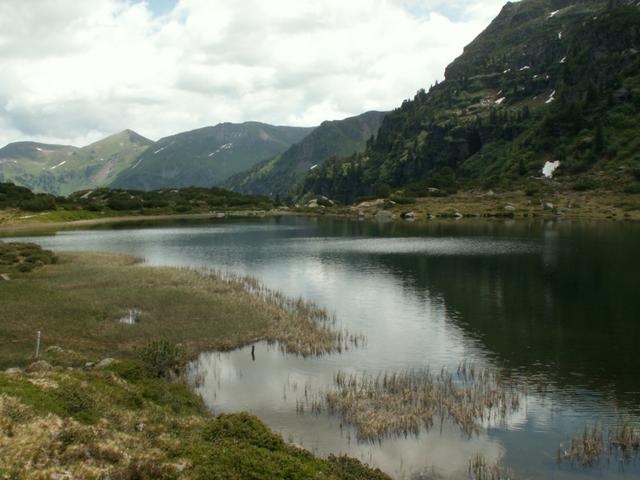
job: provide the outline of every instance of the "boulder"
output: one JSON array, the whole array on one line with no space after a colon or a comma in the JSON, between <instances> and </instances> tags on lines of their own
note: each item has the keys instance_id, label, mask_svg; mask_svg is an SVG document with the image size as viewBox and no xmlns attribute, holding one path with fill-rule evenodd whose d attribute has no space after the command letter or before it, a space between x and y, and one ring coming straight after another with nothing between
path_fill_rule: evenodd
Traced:
<instances>
[{"instance_id":1,"label":"boulder","mask_svg":"<svg viewBox=\"0 0 640 480\"><path fill-rule=\"evenodd\" d=\"M405 220L415 220L416 216L415 212L411 211L407 212L403 212L401 215L401 218Z\"/></svg>"},{"instance_id":2,"label":"boulder","mask_svg":"<svg viewBox=\"0 0 640 480\"><path fill-rule=\"evenodd\" d=\"M103 369L108 367L116 361L112 358L105 358L96 364L96 368L101 369Z\"/></svg>"},{"instance_id":3,"label":"boulder","mask_svg":"<svg viewBox=\"0 0 640 480\"><path fill-rule=\"evenodd\" d=\"M512 213L516 211L516 209L513 205L509 204L507 204L504 208L504 209L506 212L510 212Z\"/></svg>"},{"instance_id":4,"label":"boulder","mask_svg":"<svg viewBox=\"0 0 640 480\"><path fill-rule=\"evenodd\" d=\"M357 208L366 208L377 207L383 205L385 201L384 199L375 199L377 200L367 201L363 202L357 205Z\"/></svg>"},{"instance_id":5,"label":"boulder","mask_svg":"<svg viewBox=\"0 0 640 480\"><path fill-rule=\"evenodd\" d=\"M8 375L21 375L23 372L23 370L19 368L15 367L12 367L5 370L4 373Z\"/></svg>"},{"instance_id":6,"label":"boulder","mask_svg":"<svg viewBox=\"0 0 640 480\"><path fill-rule=\"evenodd\" d=\"M26 372L29 373L34 373L47 372L52 370L52 367L48 362L40 360L42 361L38 361L34 362L27 367Z\"/></svg>"},{"instance_id":7,"label":"boulder","mask_svg":"<svg viewBox=\"0 0 640 480\"><path fill-rule=\"evenodd\" d=\"M0 274L0 279L4 281L10 281L11 279L9 275L7 274Z\"/></svg>"},{"instance_id":8,"label":"boulder","mask_svg":"<svg viewBox=\"0 0 640 480\"><path fill-rule=\"evenodd\" d=\"M543 209L547 211L550 211L554 209L554 207L553 203L548 202L544 202L546 203L543 203Z\"/></svg>"}]
</instances>

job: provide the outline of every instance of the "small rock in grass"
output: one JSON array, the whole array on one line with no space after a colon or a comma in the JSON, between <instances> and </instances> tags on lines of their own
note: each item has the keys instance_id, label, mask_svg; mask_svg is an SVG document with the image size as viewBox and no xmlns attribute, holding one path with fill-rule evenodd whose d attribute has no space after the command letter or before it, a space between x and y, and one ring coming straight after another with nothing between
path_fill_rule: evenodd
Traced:
<instances>
[{"instance_id":1,"label":"small rock in grass","mask_svg":"<svg viewBox=\"0 0 640 480\"><path fill-rule=\"evenodd\" d=\"M50 346L52 347L48 347L45 351L49 353L64 353L64 349L62 347L58 346Z\"/></svg>"},{"instance_id":2,"label":"small rock in grass","mask_svg":"<svg viewBox=\"0 0 640 480\"><path fill-rule=\"evenodd\" d=\"M511 204L507 204L504 208L505 211L510 212L515 212L516 208L512 205Z\"/></svg>"},{"instance_id":3,"label":"small rock in grass","mask_svg":"<svg viewBox=\"0 0 640 480\"><path fill-rule=\"evenodd\" d=\"M4 280L5 281L10 281L11 279L9 275L7 274L0 274L0 279Z\"/></svg>"},{"instance_id":4,"label":"small rock in grass","mask_svg":"<svg viewBox=\"0 0 640 480\"><path fill-rule=\"evenodd\" d=\"M37 361L31 364L27 367L26 372L28 373L47 372L52 370L52 367L48 362L40 360L42 361Z\"/></svg>"},{"instance_id":5,"label":"small rock in grass","mask_svg":"<svg viewBox=\"0 0 640 480\"><path fill-rule=\"evenodd\" d=\"M11 367L11 368L6 369L4 373L8 375L21 375L23 372L23 370L19 368L15 367Z\"/></svg>"}]
</instances>

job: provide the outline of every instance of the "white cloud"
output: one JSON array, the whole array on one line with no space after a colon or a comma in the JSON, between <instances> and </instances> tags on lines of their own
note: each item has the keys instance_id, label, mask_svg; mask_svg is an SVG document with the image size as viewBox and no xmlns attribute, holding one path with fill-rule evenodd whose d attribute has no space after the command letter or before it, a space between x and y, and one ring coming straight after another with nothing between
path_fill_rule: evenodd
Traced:
<instances>
[{"instance_id":1,"label":"white cloud","mask_svg":"<svg viewBox=\"0 0 640 480\"><path fill-rule=\"evenodd\" d=\"M134 3L130 0L94 0L85 3L72 0L3 0L0 4L0 56L3 68L0 77L0 144L22 139L80 144L129 127L152 138L224 121L258 120L278 124L312 125L372 109L390 109L443 76L444 69L499 11L501 2L490 0L320 0L182 0L166 15L154 16L147 3Z\"/></svg>"}]
</instances>

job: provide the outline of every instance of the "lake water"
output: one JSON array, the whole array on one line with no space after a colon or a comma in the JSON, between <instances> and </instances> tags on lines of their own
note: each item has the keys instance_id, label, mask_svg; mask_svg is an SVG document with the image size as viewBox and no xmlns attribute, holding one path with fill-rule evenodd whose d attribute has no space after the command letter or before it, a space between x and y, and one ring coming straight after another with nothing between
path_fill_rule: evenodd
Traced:
<instances>
[{"instance_id":1,"label":"lake water","mask_svg":"<svg viewBox=\"0 0 640 480\"><path fill-rule=\"evenodd\" d=\"M640 421L640 228L639 224L547 222L436 222L428 224L381 224L335 219L287 217L255 220L168 223L105 227L29 239L54 250L96 250L121 252L144 257L149 264L212 267L255 276L272 288L316 302L336 315L339 326L367 335L367 346L340 354L305 359L280 353L279 349L258 343L254 362L249 349L202 355L192 367L192 375L200 380L198 390L215 413L250 410L290 441L319 454L348 453L399 478L467 478L467 459L479 452L489 460L501 459L521 478L639 478L640 465L605 461L591 469L556 463L558 446L591 424L615 425L623 418ZM308 392L320 392L331 386L336 371L377 373L408 368L455 369L464 360L503 371L533 388L520 408L504 422L485 425L480 434L470 437L449 423L414 436L387 439L375 444L357 442L354 430L327 414L296 414L296 403Z\"/></svg>"}]
</instances>

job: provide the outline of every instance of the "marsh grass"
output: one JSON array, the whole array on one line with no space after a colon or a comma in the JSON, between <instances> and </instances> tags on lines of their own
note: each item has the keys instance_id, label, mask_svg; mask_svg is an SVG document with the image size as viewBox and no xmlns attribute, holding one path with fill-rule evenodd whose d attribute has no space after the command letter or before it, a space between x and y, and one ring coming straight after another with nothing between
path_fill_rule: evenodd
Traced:
<instances>
[{"instance_id":1,"label":"marsh grass","mask_svg":"<svg viewBox=\"0 0 640 480\"><path fill-rule=\"evenodd\" d=\"M568 463L583 467L593 467L604 459L608 461L618 460L624 463L640 458L640 427L627 421L623 421L619 427L605 428L600 425L585 428L582 434L569 439L567 445L561 444L558 450L558 463Z\"/></svg>"},{"instance_id":2,"label":"marsh grass","mask_svg":"<svg viewBox=\"0 0 640 480\"><path fill-rule=\"evenodd\" d=\"M468 467L468 476L469 480L515 480L516 476L512 470L506 467L500 462L492 463L486 460L486 458L480 454L476 454L469 460Z\"/></svg>"},{"instance_id":3,"label":"marsh grass","mask_svg":"<svg viewBox=\"0 0 640 480\"><path fill-rule=\"evenodd\" d=\"M453 373L445 369L435 373L428 369L380 373L376 375L364 373L351 374L340 371L334 375L334 388L322 394L308 395L305 387L305 398L296 403L296 410L299 414L308 411L318 414L324 411L339 415L344 423L355 427L358 441L373 442L389 437L416 435L437 425L442 426L445 421L451 421L469 436L480 432L483 424L505 422L509 415L519 410L528 389L506 382L498 371L477 368L465 362Z\"/></svg>"},{"instance_id":4,"label":"marsh grass","mask_svg":"<svg viewBox=\"0 0 640 480\"><path fill-rule=\"evenodd\" d=\"M15 272L10 281L0 282L2 305L0 328L0 367L28 363L32 357L36 331L42 331L42 351L55 344L63 347L66 355L57 355L55 360L62 364L67 357L71 363L102 357L131 357L136 349L153 340L167 339L183 345L189 358L205 350L229 350L258 341L277 343L284 352L308 356L337 352L363 344L364 338L336 328L334 317L313 303L287 297L260 284L256 279L219 272L141 266L139 259L127 256L103 253L60 253L57 264L46 265L28 273ZM138 322L125 324L118 321L133 308L139 310Z\"/></svg>"}]
</instances>

